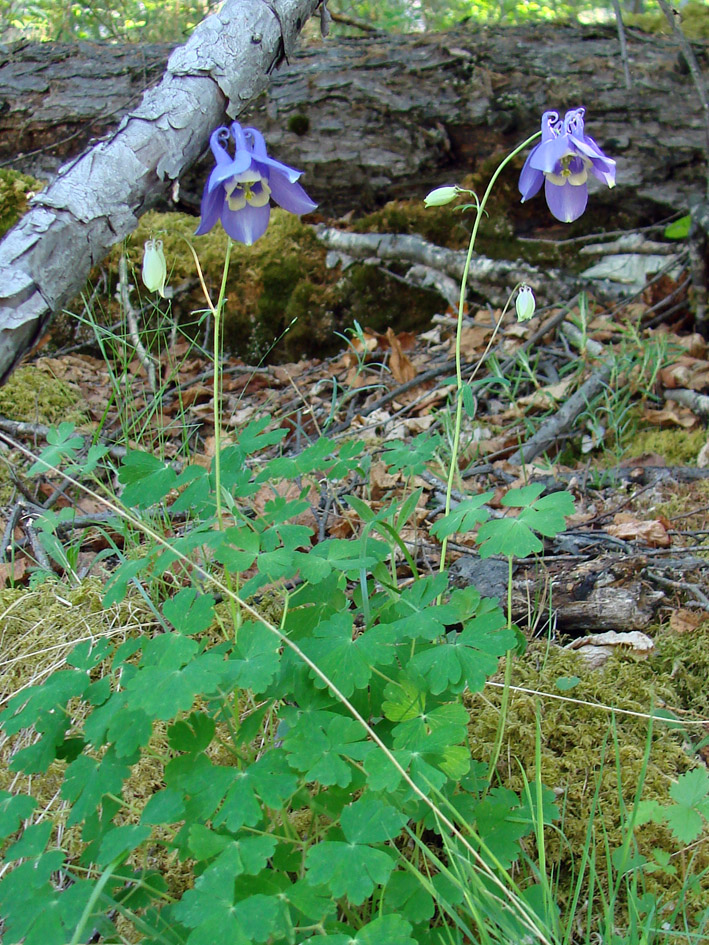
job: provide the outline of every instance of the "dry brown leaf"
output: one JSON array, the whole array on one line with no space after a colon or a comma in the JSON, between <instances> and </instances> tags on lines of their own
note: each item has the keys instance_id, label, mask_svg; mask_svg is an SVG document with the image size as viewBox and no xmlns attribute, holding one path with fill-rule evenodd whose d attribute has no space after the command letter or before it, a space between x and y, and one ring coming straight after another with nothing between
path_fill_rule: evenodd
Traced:
<instances>
[{"instance_id":1,"label":"dry brown leaf","mask_svg":"<svg viewBox=\"0 0 709 945\"><path fill-rule=\"evenodd\" d=\"M391 349L390 362L390 366L394 379L400 384L408 383L416 377L417 372L415 367L409 358L404 352L399 340L391 328L387 328L387 337Z\"/></svg>"},{"instance_id":2,"label":"dry brown leaf","mask_svg":"<svg viewBox=\"0 0 709 945\"><path fill-rule=\"evenodd\" d=\"M475 325L473 326L464 326L461 335L461 352L465 360L472 360L476 355L480 355L484 351L485 345L492 333L493 329L491 325ZM455 339L451 340L451 351L455 351Z\"/></svg>"},{"instance_id":3,"label":"dry brown leaf","mask_svg":"<svg viewBox=\"0 0 709 945\"><path fill-rule=\"evenodd\" d=\"M680 634L692 632L708 619L708 614L691 611L683 608L674 612L670 617L669 624L671 629L675 632Z\"/></svg>"},{"instance_id":4,"label":"dry brown leaf","mask_svg":"<svg viewBox=\"0 0 709 945\"><path fill-rule=\"evenodd\" d=\"M370 470L370 475L371 497L374 500L379 499L399 483L403 481L403 477L400 473L392 474L388 474L386 465L382 462L372 463Z\"/></svg>"},{"instance_id":5,"label":"dry brown leaf","mask_svg":"<svg viewBox=\"0 0 709 945\"><path fill-rule=\"evenodd\" d=\"M28 564L26 557L18 557L9 562L0 563L0 587L4 587L9 579L13 583L21 582L25 577Z\"/></svg>"},{"instance_id":6,"label":"dry brown leaf","mask_svg":"<svg viewBox=\"0 0 709 945\"><path fill-rule=\"evenodd\" d=\"M659 426L670 425L676 425L686 429L694 427L698 422L696 416L687 408L680 406L669 406L669 405L660 410L651 410L646 408L643 412L643 419L651 423Z\"/></svg>"},{"instance_id":7,"label":"dry brown leaf","mask_svg":"<svg viewBox=\"0 0 709 945\"><path fill-rule=\"evenodd\" d=\"M667 531L669 524L666 519L656 519L648 521L640 520L630 513L619 513L614 516L614 523L606 527L606 531L612 536L624 540L640 540L651 547L669 547L671 543L671 538Z\"/></svg>"},{"instance_id":8,"label":"dry brown leaf","mask_svg":"<svg viewBox=\"0 0 709 945\"><path fill-rule=\"evenodd\" d=\"M531 394L517 399L517 404L524 406L533 406L544 410L565 398L570 387L574 382L574 377L568 377L556 383L539 388Z\"/></svg>"},{"instance_id":9,"label":"dry brown leaf","mask_svg":"<svg viewBox=\"0 0 709 945\"><path fill-rule=\"evenodd\" d=\"M598 634L593 634L573 641L565 647L574 650L584 659L590 669L600 668L610 657L618 646L638 658L646 658L654 651L654 642L650 637L639 631L619 632L611 631Z\"/></svg>"}]
</instances>

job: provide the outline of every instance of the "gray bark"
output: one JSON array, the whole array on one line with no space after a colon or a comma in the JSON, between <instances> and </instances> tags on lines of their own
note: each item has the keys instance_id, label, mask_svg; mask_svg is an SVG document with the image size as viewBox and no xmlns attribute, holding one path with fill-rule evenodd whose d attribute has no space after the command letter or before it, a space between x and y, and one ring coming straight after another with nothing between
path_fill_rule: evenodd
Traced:
<instances>
[{"instance_id":1,"label":"gray bark","mask_svg":"<svg viewBox=\"0 0 709 945\"><path fill-rule=\"evenodd\" d=\"M600 188L592 203L596 222L614 229L640 226L687 206L692 193L703 197L706 163L703 109L675 40L626 29L631 89L626 89L615 27L539 26L461 29L432 35L379 35L307 44L294 53L290 65L276 73L268 90L247 111L280 159L307 172L307 190L329 215L374 208L391 199L424 195L429 189L476 171L494 156L504 154L539 127L540 114L547 108L565 109L586 104L588 131L619 164L616 190ZM0 46L0 159L40 177L95 135L103 134L163 68L169 46L118 47L93 44L11 47L4 63ZM554 223L539 207L540 197L514 209L521 230L542 229ZM188 175L181 180L181 193L198 201L206 167L201 168L197 179ZM695 46L706 83L708 60L700 44Z\"/></svg>"},{"instance_id":2,"label":"gray bark","mask_svg":"<svg viewBox=\"0 0 709 945\"><path fill-rule=\"evenodd\" d=\"M304 22L315 12L321 0L227 0L220 12L204 19L186 44L174 49L161 82L146 92L138 106L125 115L115 131L61 169L55 181L33 200L32 208L0 244L0 380L5 380L20 356L37 339L55 312L79 293L92 267L136 227L138 219L203 152L211 131L228 117L235 117L268 85L270 73L291 49Z\"/></svg>"}]
</instances>

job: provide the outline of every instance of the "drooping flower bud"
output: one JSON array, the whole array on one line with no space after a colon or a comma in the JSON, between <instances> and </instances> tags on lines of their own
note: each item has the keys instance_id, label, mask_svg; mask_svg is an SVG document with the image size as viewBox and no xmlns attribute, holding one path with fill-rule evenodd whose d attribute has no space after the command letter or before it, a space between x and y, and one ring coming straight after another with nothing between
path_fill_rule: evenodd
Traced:
<instances>
[{"instance_id":1,"label":"drooping flower bud","mask_svg":"<svg viewBox=\"0 0 709 945\"><path fill-rule=\"evenodd\" d=\"M167 269L162 240L156 240L150 239L145 242L142 272L142 280L147 289L152 292L157 292L165 299L164 289L167 276Z\"/></svg>"},{"instance_id":2,"label":"drooping flower bud","mask_svg":"<svg viewBox=\"0 0 709 945\"><path fill-rule=\"evenodd\" d=\"M521 322L526 321L532 318L535 312L536 304L534 295L532 290L528 285L523 285L520 289L517 296L515 305L518 319Z\"/></svg>"},{"instance_id":3,"label":"drooping flower bud","mask_svg":"<svg viewBox=\"0 0 709 945\"><path fill-rule=\"evenodd\" d=\"M458 196L459 190L457 185L451 186L444 186L437 188L432 191L425 197L424 202L426 208L436 206L442 206L448 204Z\"/></svg>"}]
</instances>

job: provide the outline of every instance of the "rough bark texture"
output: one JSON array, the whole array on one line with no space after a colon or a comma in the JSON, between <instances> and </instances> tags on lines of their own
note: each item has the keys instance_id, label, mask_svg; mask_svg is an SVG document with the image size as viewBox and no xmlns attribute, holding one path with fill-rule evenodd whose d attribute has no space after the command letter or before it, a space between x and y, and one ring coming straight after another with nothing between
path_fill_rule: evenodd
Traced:
<instances>
[{"instance_id":1,"label":"rough bark texture","mask_svg":"<svg viewBox=\"0 0 709 945\"><path fill-rule=\"evenodd\" d=\"M135 227L138 219L200 155L212 129L228 115L235 116L266 87L271 73L290 50L305 20L315 11L321 0L227 0L220 12L203 21L187 43L172 51L162 81L143 96L142 101L122 118L116 130L63 168L54 182L34 199L32 208L0 244L0 380L5 378L25 349L33 343L52 315L79 291L92 267L103 258L110 246L126 237ZM96 84L96 74L87 74L75 89L77 111L89 99ZM44 106L51 111L52 86ZM40 88L45 81L38 73L34 80ZM21 103L21 82L14 94ZM27 74L24 83L33 81Z\"/></svg>"},{"instance_id":2,"label":"rough bark texture","mask_svg":"<svg viewBox=\"0 0 709 945\"><path fill-rule=\"evenodd\" d=\"M492 29L463 28L447 34L367 37L309 44L291 57L291 64L276 74L269 90L248 112L263 130L278 157L307 171L308 190L328 213L373 207L390 198L419 194L447 179L456 180L536 130L542 110L586 104L591 134L619 161L618 188L598 195L607 217L631 226L687 205L690 194L703 192L705 154L701 109L674 40L627 31L632 88L626 90L614 27L537 27ZM7 62L0 62L0 162L10 162L37 174L48 173L93 136L104 134L150 81L162 72L169 46L121 47L82 44L75 46L27 46L10 48ZM181 182L185 200L196 204L206 167ZM521 209L520 219L530 222L539 217L533 202ZM701 65L707 75L707 62L697 47Z\"/></svg>"}]
</instances>

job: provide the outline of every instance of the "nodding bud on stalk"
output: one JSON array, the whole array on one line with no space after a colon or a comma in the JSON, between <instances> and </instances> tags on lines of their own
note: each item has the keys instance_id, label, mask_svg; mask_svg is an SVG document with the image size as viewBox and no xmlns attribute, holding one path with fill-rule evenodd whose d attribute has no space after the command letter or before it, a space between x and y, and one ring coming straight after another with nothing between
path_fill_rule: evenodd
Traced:
<instances>
[{"instance_id":1,"label":"nodding bud on stalk","mask_svg":"<svg viewBox=\"0 0 709 945\"><path fill-rule=\"evenodd\" d=\"M532 318L535 312L536 305L534 295L532 290L528 285L523 285L519 291L516 300L516 308L517 316L519 321L526 321Z\"/></svg>"},{"instance_id":2,"label":"nodding bud on stalk","mask_svg":"<svg viewBox=\"0 0 709 945\"><path fill-rule=\"evenodd\" d=\"M442 206L448 204L457 197L459 193L459 189L457 185L445 186L437 188L432 191L425 197L424 202L426 208L434 206Z\"/></svg>"},{"instance_id":3,"label":"nodding bud on stalk","mask_svg":"<svg viewBox=\"0 0 709 945\"><path fill-rule=\"evenodd\" d=\"M161 297L165 298L164 289L167 276L166 262L163 250L163 241L150 239L145 242L142 275L143 283L149 291L159 293Z\"/></svg>"}]
</instances>

